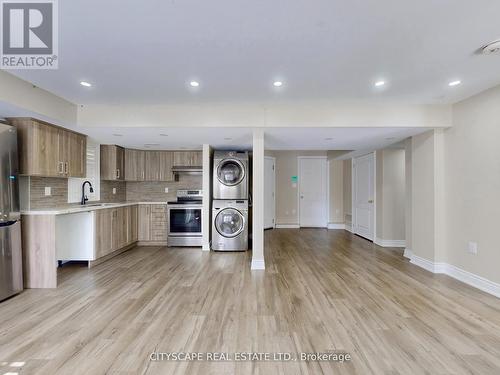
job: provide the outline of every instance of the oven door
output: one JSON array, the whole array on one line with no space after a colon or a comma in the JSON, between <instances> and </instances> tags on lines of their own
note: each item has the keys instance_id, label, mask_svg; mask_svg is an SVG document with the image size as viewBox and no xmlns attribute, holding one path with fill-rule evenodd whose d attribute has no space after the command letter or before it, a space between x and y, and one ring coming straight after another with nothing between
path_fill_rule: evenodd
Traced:
<instances>
[{"instance_id":1,"label":"oven door","mask_svg":"<svg viewBox=\"0 0 500 375\"><path fill-rule=\"evenodd\" d=\"M195 205L168 205L168 236L202 236L201 215L202 210L201 206Z\"/></svg>"}]
</instances>

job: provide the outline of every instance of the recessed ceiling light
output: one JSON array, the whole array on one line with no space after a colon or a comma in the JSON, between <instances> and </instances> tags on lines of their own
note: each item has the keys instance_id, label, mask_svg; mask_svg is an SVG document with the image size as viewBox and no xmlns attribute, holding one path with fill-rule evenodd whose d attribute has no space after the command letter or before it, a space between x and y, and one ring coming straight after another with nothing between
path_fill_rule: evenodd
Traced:
<instances>
[{"instance_id":1,"label":"recessed ceiling light","mask_svg":"<svg viewBox=\"0 0 500 375\"><path fill-rule=\"evenodd\" d=\"M226 137L223 139L228 141L233 139L229 137Z\"/></svg>"},{"instance_id":2,"label":"recessed ceiling light","mask_svg":"<svg viewBox=\"0 0 500 375\"><path fill-rule=\"evenodd\" d=\"M123 134L113 133L112 135L116 137L120 137L124 135Z\"/></svg>"},{"instance_id":3,"label":"recessed ceiling light","mask_svg":"<svg viewBox=\"0 0 500 375\"><path fill-rule=\"evenodd\" d=\"M329 141L334 139L331 137L326 137L328 138L324 138L324 140Z\"/></svg>"},{"instance_id":4,"label":"recessed ceiling light","mask_svg":"<svg viewBox=\"0 0 500 375\"><path fill-rule=\"evenodd\" d=\"M461 84L461 81L459 80L454 80L456 81L451 81L448 85L451 87L456 86Z\"/></svg>"},{"instance_id":5,"label":"recessed ceiling light","mask_svg":"<svg viewBox=\"0 0 500 375\"><path fill-rule=\"evenodd\" d=\"M283 83L282 81L275 81L274 83L273 81L273 86L276 87L280 87L284 84Z\"/></svg>"},{"instance_id":6,"label":"recessed ceiling light","mask_svg":"<svg viewBox=\"0 0 500 375\"><path fill-rule=\"evenodd\" d=\"M191 87L199 87L200 83L199 85L199 82L195 81L191 81L190 84Z\"/></svg>"},{"instance_id":7,"label":"recessed ceiling light","mask_svg":"<svg viewBox=\"0 0 500 375\"><path fill-rule=\"evenodd\" d=\"M481 48L481 52L486 55L497 53L499 53L500 51L500 40L496 40L496 41L489 43Z\"/></svg>"},{"instance_id":8,"label":"recessed ceiling light","mask_svg":"<svg viewBox=\"0 0 500 375\"><path fill-rule=\"evenodd\" d=\"M388 137L384 139L388 140L393 140L396 138L394 137Z\"/></svg>"},{"instance_id":9,"label":"recessed ceiling light","mask_svg":"<svg viewBox=\"0 0 500 375\"><path fill-rule=\"evenodd\" d=\"M91 87L92 85L91 83L84 81L82 81L79 83L83 86L87 87Z\"/></svg>"},{"instance_id":10,"label":"recessed ceiling light","mask_svg":"<svg viewBox=\"0 0 500 375\"><path fill-rule=\"evenodd\" d=\"M162 133L159 134L159 135L164 137L168 137L168 134Z\"/></svg>"},{"instance_id":11,"label":"recessed ceiling light","mask_svg":"<svg viewBox=\"0 0 500 375\"><path fill-rule=\"evenodd\" d=\"M376 87L380 87L384 86L386 82L382 80L381 81L377 81L375 84Z\"/></svg>"}]
</instances>

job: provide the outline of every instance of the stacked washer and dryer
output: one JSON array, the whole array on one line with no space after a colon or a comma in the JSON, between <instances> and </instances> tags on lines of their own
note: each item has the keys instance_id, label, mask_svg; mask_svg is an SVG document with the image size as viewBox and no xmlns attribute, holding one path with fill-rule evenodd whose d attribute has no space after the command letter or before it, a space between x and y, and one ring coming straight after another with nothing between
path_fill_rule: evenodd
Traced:
<instances>
[{"instance_id":1,"label":"stacked washer and dryer","mask_svg":"<svg viewBox=\"0 0 500 375\"><path fill-rule=\"evenodd\" d=\"M249 157L248 152L230 151L214 151L213 176L212 226L212 250L219 251L244 251L248 250L249 214L248 216L249 204Z\"/></svg>"}]
</instances>

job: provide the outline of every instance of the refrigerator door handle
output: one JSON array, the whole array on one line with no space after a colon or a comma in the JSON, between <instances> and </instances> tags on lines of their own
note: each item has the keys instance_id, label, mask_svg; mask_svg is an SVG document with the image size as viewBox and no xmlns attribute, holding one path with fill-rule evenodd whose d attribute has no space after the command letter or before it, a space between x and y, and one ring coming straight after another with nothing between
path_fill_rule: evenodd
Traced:
<instances>
[{"instance_id":1,"label":"refrigerator door handle","mask_svg":"<svg viewBox=\"0 0 500 375\"><path fill-rule=\"evenodd\" d=\"M5 227L13 225L18 221L16 220L12 221L0 222L0 227Z\"/></svg>"}]
</instances>

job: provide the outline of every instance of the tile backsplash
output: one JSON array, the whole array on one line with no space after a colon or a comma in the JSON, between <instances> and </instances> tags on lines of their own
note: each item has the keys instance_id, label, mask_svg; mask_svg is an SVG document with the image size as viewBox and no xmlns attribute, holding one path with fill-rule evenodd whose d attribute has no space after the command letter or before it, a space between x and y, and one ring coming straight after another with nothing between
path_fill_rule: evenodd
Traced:
<instances>
[{"instance_id":1,"label":"tile backsplash","mask_svg":"<svg viewBox=\"0 0 500 375\"><path fill-rule=\"evenodd\" d=\"M202 189L202 175L180 175L179 181L167 182L126 182L126 201L153 201L162 202L176 199L176 193L178 189ZM168 187L169 192L165 194L165 188Z\"/></svg>"},{"instance_id":2,"label":"tile backsplash","mask_svg":"<svg viewBox=\"0 0 500 375\"><path fill-rule=\"evenodd\" d=\"M37 177L31 176L33 177L25 177L29 179L29 209L35 209L52 208L67 205L68 193L68 186L66 178L59 178ZM51 193L50 197L45 195L45 187L50 187ZM25 201L22 206L26 206Z\"/></svg>"},{"instance_id":3,"label":"tile backsplash","mask_svg":"<svg viewBox=\"0 0 500 375\"><path fill-rule=\"evenodd\" d=\"M176 199L176 194L178 189L201 189L202 185L202 179L201 175L181 175L179 181L165 182L136 182L110 181L100 180L100 202L114 202L137 201L164 202ZM61 207L63 206L79 204L80 203L68 203L68 179L64 178L40 177L23 177L20 185L21 195L21 206L23 210L32 210ZM49 196L45 196L45 187L50 187L51 193ZM113 189L116 189L116 194L113 194ZM165 188L168 188L168 193L165 192Z\"/></svg>"},{"instance_id":4,"label":"tile backsplash","mask_svg":"<svg viewBox=\"0 0 500 375\"><path fill-rule=\"evenodd\" d=\"M123 181L109 181L101 180L100 185L100 198L102 202L107 202L111 203L122 202L126 201L126 187L127 183ZM116 194L113 194L113 189L116 189Z\"/></svg>"}]
</instances>

